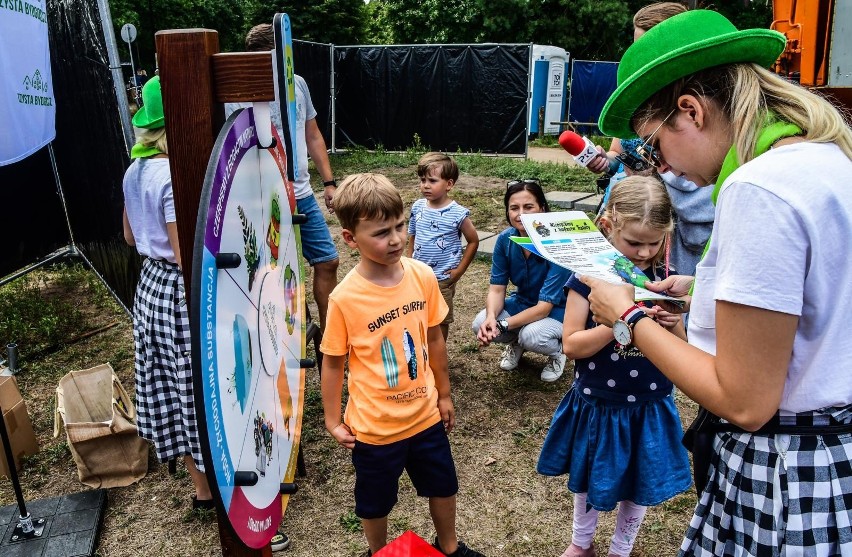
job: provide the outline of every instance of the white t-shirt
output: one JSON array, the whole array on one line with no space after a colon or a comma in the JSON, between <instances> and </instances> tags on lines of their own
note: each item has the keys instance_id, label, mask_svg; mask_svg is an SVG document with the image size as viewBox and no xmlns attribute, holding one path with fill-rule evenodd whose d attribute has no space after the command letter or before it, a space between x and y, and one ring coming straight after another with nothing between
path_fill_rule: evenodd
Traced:
<instances>
[{"instance_id":1,"label":"white t-shirt","mask_svg":"<svg viewBox=\"0 0 852 557\"><path fill-rule=\"evenodd\" d=\"M294 186L295 199L302 199L313 194L309 181L308 158L305 129L306 121L316 118L317 113L313 104L307 84L301 76L295 74L296 108L296 162L297 166L296 179ZM271 119L282 139L284 136L280 105L277 100L270 102ZM252 103L225 103L226 118L237 109L250 107Z\"/></svg>"},{"instance_id":2,"label":"white t-shirt","mask_svg":"<svg viewBox=\"0 0 852 557\"><path fill-rule=\"evenodd\" d=\"M714 355L716 351L715 301L720 300L800 316L780 408L783 412L803 412L852 403L852 380L848 361L852 352L852 260L849 243L852 233L852 163L836 145L803 142L773 149L736 170L723 184L717 203L714 225L708 252L696 269L696 281L689 322L689 342Z\"/></svg>"},{"instance_id":3,"label":"white t-shirt","mask_svg":"<svg viewBox=\"0 0 852 557\"><path fill-rule=\"evenodd\" d=\"M176 258L168 238L166 224L176 222L173 194L168 158L135 159L126 172L123 181L125 207L138 252L143 256L175 263Z\"/></svg>"}]
</instances>

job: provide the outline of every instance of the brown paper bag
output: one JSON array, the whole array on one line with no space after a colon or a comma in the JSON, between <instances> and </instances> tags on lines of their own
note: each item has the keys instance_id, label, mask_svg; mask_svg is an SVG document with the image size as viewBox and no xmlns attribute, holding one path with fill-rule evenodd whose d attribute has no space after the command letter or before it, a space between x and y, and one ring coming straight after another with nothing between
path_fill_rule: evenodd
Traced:
<instances>
[{"instance_id":1,"label":"brown paper bag","mask_svg":"<svg viewBox=\"0 0 852 557\"><path fill-rule=\"evenodd\" d=\"M70 372L61 379L57 391L54 437L59 435L60 417L64 424L69 447L77 466L80 481L86 485L95 488L109 488L129 485L143 478L147 472L148 462L148 443L137 434L135 407L109 364L103 364L90 369Z\"/></svg>"}]
</instances>

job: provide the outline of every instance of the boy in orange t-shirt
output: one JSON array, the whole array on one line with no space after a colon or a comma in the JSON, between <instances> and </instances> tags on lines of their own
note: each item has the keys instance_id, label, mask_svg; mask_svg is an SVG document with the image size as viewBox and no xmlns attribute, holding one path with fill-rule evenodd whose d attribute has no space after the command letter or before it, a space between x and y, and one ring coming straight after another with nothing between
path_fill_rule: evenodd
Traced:
<instances>
[{"instance_id":1,"label":"boy in orange t-shirt","mask_svg":"<svg viewBox=\"0 0 852 557\"><path fill-rule=\"evenodd\" d=\"M361 519L371 555L387 544L387 516L397 501L399 477L405 469L420 496L427 497L437 536L434 546L446 555L461 557L483 557L457 539L455 528L458 483L447 434L455 424L454 406L451 399L446 346L440 326L448 310L431 267L403 256L407 235L403 204L398 191L384 175L367 173L348 176L335 193L335 208L347 246L360 252L360 261L337 286L330 296L326 326L320 348L324 356L321 384L326 428L339 444L351 450L356 473L355 492L355 512ZM341 420L341 405L345 363L348 355L348 396L345 414Z\"/></svg>"}]
</instances>

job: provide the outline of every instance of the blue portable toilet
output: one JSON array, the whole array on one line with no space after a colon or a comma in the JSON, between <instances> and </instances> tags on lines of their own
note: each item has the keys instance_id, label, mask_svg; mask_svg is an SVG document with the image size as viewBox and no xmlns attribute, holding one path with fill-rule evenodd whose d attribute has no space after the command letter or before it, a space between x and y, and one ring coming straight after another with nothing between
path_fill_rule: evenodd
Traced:
<instances>
[{"instance_id":1,"label":"blue portable toilet","mask_svg":"<svg viewBox=\"0 0 852 557\"><path fill-rule=\"evenodd\" d=\"M528 128L530 134L539 134L539 110L544 107L544 134L558 134L562 127L557 123L564 120L565 109L567 96L567 82L569 55L564 49L554 46L533 44L530 74L530 106Z\"/></svg>"}]
</instances>

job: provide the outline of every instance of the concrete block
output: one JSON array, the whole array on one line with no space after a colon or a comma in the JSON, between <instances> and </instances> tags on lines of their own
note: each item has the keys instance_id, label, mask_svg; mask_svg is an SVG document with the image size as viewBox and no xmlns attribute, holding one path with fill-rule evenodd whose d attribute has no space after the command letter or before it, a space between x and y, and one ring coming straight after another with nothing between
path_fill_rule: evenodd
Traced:
<instances>
[{"instance_id":1,"label":"concrete block","mask_svg":"<svg viewBox=\"0 0 852 557\"><path fill-rule=\"evenodd\" d=\"M553 191L551 192L547 192L545 196L552 210L567 209L569 210L576 209L576 204L581 201L594 196L595 194L588 192L575 192Z\"/></svg>"}]
</instances>

